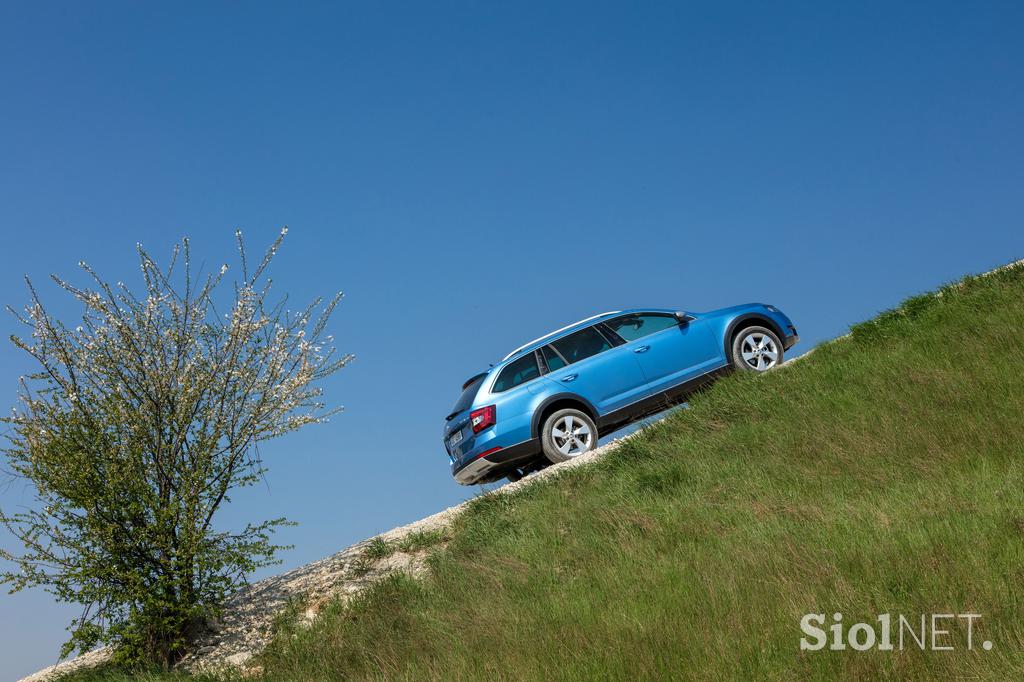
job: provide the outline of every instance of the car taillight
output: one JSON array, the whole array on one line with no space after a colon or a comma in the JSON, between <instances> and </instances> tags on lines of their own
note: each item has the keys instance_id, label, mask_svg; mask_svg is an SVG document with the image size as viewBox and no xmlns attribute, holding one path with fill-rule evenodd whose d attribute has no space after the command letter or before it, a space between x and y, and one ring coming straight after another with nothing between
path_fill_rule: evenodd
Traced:
<instances>
[{"instance_id":1,"label":"car taillight","mask_svg":"<svg viewBox=\"0 0 1024 682\"><path fill-rule=\"evenodd\" d=\"M492 426L496 423L496 407L491 405L475 410L470 413L472 429L474 433L478 433L483 430Z\"/></svg>"}]
</instances>

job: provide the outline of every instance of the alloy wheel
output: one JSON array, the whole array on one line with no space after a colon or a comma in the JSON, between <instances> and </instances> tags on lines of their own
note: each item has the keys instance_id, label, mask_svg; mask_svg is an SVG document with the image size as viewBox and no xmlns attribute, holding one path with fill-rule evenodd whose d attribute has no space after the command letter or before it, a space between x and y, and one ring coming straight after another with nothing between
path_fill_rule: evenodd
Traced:
<instances>
[{"instance_id":1,"label":"alloy wheel","mask_svg":"<svg viewBox=\"0 0 1024 682\"><path fill-rule=\"evenodd\" d=\"M765 371L776 365L779 355L778 348L774 340L769 336L761 332L754 332L749 334L742 339L740 349L743 360L749 368L758 371Z\"/></svg>"},{"instance_id":2,"label":"alloy wheel","mask_svg":"<svg viewBox=\"0 0 1024 682\"><path fill-rule=\"evenodd\" d=\"M572 415L566 415L556 422L552 428L551 434L556 448L565 456L576 456L591 449L593 434L586 423Z\"/></svg>"}]
</instances>

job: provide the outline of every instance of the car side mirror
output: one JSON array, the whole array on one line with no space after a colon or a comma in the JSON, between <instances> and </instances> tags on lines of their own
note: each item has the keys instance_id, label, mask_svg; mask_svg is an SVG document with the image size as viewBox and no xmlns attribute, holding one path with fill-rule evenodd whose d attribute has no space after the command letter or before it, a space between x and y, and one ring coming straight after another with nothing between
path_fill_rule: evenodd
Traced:
<instances>
[{"instance_id":1,"label":"car side mirror","mask_svg":"<svg viewBox=\"0 0 1024 682\"><path fill-rule=\"evenodd\" d=\"M678 321L679 323L683 325L687 324L691 321L697 319L693 316L681 311L674 312L674 316Z\"/></svg>"}]
</instances>

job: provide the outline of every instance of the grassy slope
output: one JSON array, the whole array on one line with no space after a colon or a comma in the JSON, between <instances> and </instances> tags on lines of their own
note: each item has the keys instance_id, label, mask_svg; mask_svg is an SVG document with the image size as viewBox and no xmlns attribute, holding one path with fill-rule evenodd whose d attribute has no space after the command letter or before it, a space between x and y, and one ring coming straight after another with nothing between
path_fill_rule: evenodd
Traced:
<instances>
[{"instance_id":1,"label":"grassy slope","mask_svg":"<svg viewBox=\"0 0 1024 682\"><path fill-rule=\"evenodd\" d=\"M806 359L765 376L730 376L694 400L692 407L647 430L594 466L573 470L512 496L481 498L459 520L449 547L434 554L432 576L423 582L392 578L347 609L335 607L310 630L281 639L264 657L267 678L278 680L358 678L424 679L642 677L738 678L971 676L1020 679L1024 674L1024 464L1024 268L1018 267L914 300L853 330L852 338L823 346ZM956 652L799 652L800 617L811 612L843 612L845 623L872 621L877 613L981 612L973 651L964 650L964 628L955 629ZM986 638L995 644L989 653L977 647Z\"/></svg>"}]
</instances>

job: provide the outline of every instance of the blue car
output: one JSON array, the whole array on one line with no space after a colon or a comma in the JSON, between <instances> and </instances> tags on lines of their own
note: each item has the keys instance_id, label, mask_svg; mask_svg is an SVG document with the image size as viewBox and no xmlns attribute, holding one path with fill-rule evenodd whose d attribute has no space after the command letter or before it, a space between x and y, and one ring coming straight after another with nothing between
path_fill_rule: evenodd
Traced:
<instances>
[{"instance_id":1,"label":"blue car","mask_svg":"<svg viewBox=\"0 0 1024 682\"><path fill-rule=\"evenodd\" d=\"M748 304L703 313L683 312L661 309L640 309L604 313L573 324L519 347L490 369L467 380L452 413L447 416L443 436L455 480L464 485L489 482L505 477L514 480L547 464L569 460L594 448L600 436L681 402L720 373L732 369L763 372L783 362L783 353L798 341L797 331L788 317L772 305Z\"/></svg>"}]
</instances>

